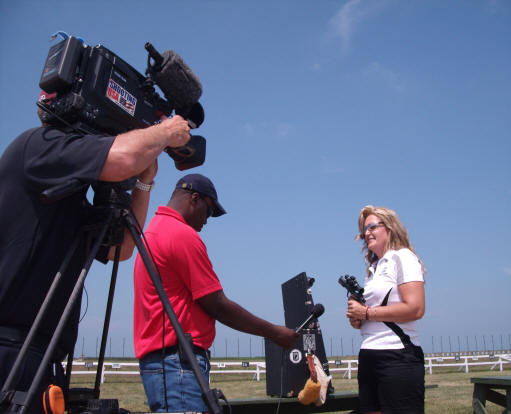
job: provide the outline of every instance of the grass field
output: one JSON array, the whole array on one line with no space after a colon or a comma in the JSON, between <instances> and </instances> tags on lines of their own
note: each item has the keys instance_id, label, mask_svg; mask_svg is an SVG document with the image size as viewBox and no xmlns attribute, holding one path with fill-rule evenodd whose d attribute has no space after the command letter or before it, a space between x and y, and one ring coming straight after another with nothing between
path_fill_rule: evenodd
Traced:
<instances>
[{"instance_id":1,"label":"grass field","mask_svg":"<svg viewBox=\"0 0 511 414\"><path fill-rule=\"evenodd\" d=\"M435 384L439 387L426 389L426 400L425 405L427 414L442 413L465 414L472 413L472 398L473 386L470 381L470 377L481 376L489 376L510 375L511 370L509 366L502 372L473 368L469 373L457 372L456 368L446 368L438 369L431 375L426 373L426 384ZM115 376L107 376L101 387L101 398L114 398L119 400L120 407L135 412L148 411L144 390L138 375L117 375ZM211 388L221 389L228 399L266 397L266 382L263 374L260 381L256 381L251 374L213 374L211 380ZM357 391L357 377L350 380L342 378L342 375L334 374L333 379L333 385L336 391ZM72 387L93 387L94 376L90 375L85 376L73 375L72 380ZM502 413L503 408L491 403L487 403L488 413Z\"/></svg>"}]
</instances>

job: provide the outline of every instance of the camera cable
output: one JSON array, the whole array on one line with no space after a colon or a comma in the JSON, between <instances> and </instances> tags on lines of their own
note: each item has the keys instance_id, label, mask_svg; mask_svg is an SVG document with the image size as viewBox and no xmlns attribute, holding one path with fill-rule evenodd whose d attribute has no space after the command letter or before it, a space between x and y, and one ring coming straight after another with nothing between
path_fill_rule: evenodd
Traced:
<instances>
[{"instance_id":1,"label":"camera cable","mask_svg":"<svg viewBox=\"0 0 511 414\"><path fill-rule=\"evenodd\" d=\"M88 293L86 288L84 284L83 288L84 294L85 292L86 301L85 305L85 309L82 316L81 315L81 319L80 317L78 324L79 322L80 324L86 315L88 310L88 301L89 303L88 297Z\"/></svg>"},{"instance_id":2,"label":"camera cable","mask_svg":"<svg viewBox=\"0 0 511 414\"><path fill-rule=\"evenodd\" d=\"M281 362L280 369L280 388L279 399L277 407L276 414L280 413L279 412L281 402L283 391L283 376L284 368L285 354L285 350L283 347L282 352Z\"/></svg>"}]
</instances>

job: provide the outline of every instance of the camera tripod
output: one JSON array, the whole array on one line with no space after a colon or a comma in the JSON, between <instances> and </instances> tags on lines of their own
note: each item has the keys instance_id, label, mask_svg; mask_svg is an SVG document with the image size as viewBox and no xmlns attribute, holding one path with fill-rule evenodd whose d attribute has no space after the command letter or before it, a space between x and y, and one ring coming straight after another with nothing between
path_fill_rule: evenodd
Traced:
<instances>
[{"instance_id":1,"label":"camera tripod","mask_svg":"<svg viewBox=\"0 0 511 414\"><path fill-rule=\"evenodd\" d=\"M126 183L98 183L95 193L93 210L98 214L99 221L83 226L68 250L32 325L1 391L2 408L7 414L16 413L25 414L39 392L42 383L65 327L77 302L80 298L86 277L91 266L102 246L115 246L115 252L98 363L94 389L78 389L82 398L98 400L100 392L100 384L116 281L120 254L120 246L125 228L129 231L159 297L165 313L168 317L177 337L179 345L191 367L201 390L203 399L211 414L219 414L223 412L218 399L226 399L220 390L210 389L201 371L194 354L192 344L188 341L169 300L155 266L141 238L139 226L130 208L131 202L130 196L125 190ZM82 238L91 234L94 238L86 259L52 337L28 391L24 392L12 389L15 385L29 348L36 336L51 301L56 294L60 282ZM66 373L67 388L69 388L73 357L72 352L68 357ZM69 390L68 403L72 403L71 397L73 390ZM51 194L56 199L62 198L62 194ZM66 194L70 193L68 185ZM99 199L99 206L95 203Z\"/></svg>"}]
</instances>

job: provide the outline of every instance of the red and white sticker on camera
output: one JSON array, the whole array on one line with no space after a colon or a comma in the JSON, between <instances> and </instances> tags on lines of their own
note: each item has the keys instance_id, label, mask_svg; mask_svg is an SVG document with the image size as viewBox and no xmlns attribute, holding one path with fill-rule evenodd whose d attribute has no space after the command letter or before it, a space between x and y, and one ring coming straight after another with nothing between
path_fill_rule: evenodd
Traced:
<instances>
[{"instance_id":1,"label":"red and white sticker on camera","mask_svg":"<svg viewBox=\"0 0 511 414\"><path fill-rule=\"evenodd\" d=\"M128 91L111 79L109 81L106 95L109 99L115 103L131 115L134 116L137 100L134 96L129 93Z\"/></svg>"}]
</instances>

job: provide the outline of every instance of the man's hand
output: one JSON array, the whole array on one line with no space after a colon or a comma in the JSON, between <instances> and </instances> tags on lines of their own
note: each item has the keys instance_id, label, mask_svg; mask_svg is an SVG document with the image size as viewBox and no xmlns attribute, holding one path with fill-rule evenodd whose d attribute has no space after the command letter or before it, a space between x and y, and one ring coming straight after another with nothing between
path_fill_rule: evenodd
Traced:
<instances>
[{"instance_id":1,"label":"man's hand","mask_svg":"<svg viewBox=\"0 0 511 414\"><path fill-rule=\"evenodd\" d=\"M283 326L275 325L275 334L269 338L278 345L284 348L288 349L292 347L300 336L300 334L288 328Z\"/></svg>"},{"instance_id":2,"label":"man's hand","mask_svg":"<svg viewBox=\"0 0 511 414\"><path fill-rule=\"evenodd\" d=\"M190 137L190 128L187 121L179 115L176 115L171 118L169 118L162 116L159 126L164 132L168 138L167 142L167 146L175 148L182 147L189 141Z\"/></svg>"}]
</instances>

